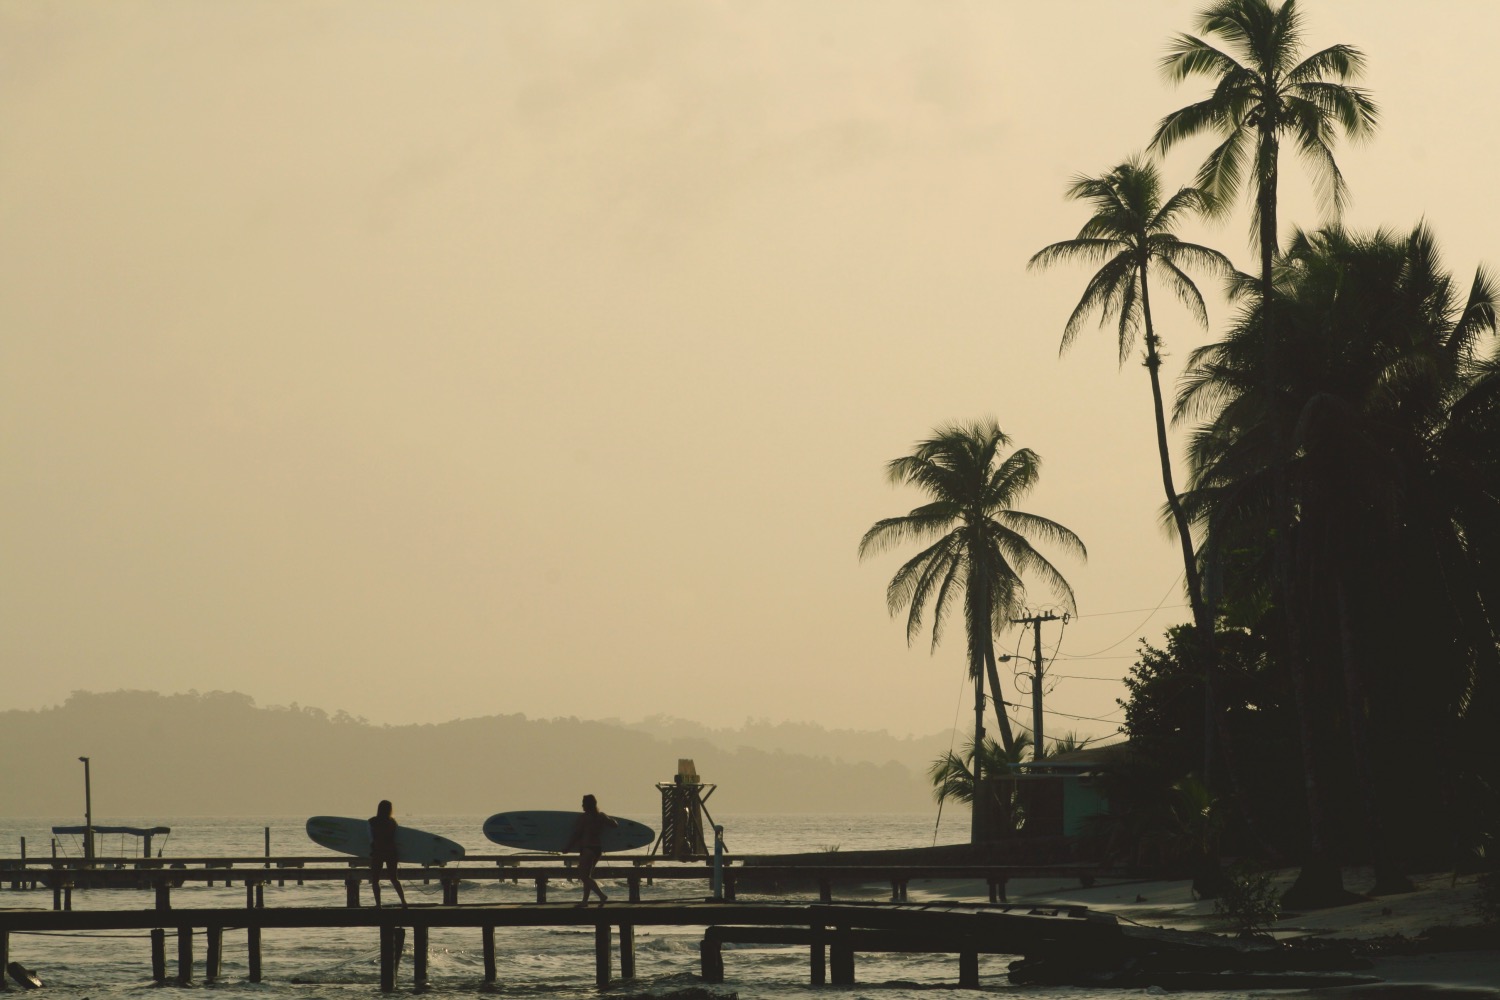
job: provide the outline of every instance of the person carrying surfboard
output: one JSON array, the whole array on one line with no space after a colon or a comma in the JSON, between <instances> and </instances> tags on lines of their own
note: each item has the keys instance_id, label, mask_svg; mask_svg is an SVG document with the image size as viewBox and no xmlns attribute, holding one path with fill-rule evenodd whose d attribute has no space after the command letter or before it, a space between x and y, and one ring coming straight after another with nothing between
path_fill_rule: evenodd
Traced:
<instances>
[{"instance_id":1,"label":"person carrying surfboard","mask_svg":"<svg viewBox=\"0 0 1500 1000\"><path fill-rule=\"evenodd\" d=\"M587 905L591 892L597 893L601 904L607 901L607 897L593 878L593 872L602 855L602 836L605 828L617 826L616 821L599 810L595 796L587 793L582 800L582 814L578 817L564 851L569 852L577 850L579 854L579 871L584 891L582 905Z\"/></svg>"},{"instance_id":2,"label":"person carrying surfboard","mask_svg":"<svg viewBox=\"0 0 1500 1000\"><path fill-rule=\"evenodd\" d=\"M407 905L402 887L397 877L398 856L396 838L398 825L392 814L393 806L389 800L381 800L377 808L377 814L368 820L371 837L372 887L375 906L381 907L380 875L382 867L388 868L390 880L396 891L402 907Z\"/></svg>"}]
</instances>

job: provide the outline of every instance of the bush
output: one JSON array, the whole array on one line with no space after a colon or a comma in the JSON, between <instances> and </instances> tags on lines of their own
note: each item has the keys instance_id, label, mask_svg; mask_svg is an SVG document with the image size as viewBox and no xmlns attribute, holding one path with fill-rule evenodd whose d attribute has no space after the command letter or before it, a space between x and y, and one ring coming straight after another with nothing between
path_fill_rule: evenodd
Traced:
<instances>
[{"instance_id":1,"label":"bush","mask_svg":"<svg viewBox=\"0 0 1500 1000\"><path fill-rule=\"evenodd\" d=\"M1273 887L1270 873L1241 865L1230 870L1222 893L1215 901L1215 914L1227 919L1240 937L1252 937L1269 928L1275 923L1280 911L1280 893Z\"/></svg>"}]
</instances>

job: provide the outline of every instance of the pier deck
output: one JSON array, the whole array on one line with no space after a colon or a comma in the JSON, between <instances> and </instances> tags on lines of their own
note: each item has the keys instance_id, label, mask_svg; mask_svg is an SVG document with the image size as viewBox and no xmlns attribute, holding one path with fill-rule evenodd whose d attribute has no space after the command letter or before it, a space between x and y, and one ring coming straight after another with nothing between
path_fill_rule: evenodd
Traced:
<instances>
[{"instance_id":1,"label":"pier deck","mask_svg":"<svg viewBox=\"0 0 1500 1000\"><path fill-rule=\"evenodd\" d=\"M151 931L153 979L166 981L166 934L171 929L177 939L177 982L191 981L195 936L201 931L207 947L206 979L217 979L224 930L247 933L251 982L260 982L260 934L270 928L372 928L380 939L382 990L394 989L406 929L414 935L413 984L426 986L427 937L432 928L476 928L482 932L486 983L496 982L494 930L509 927L595 927L595 981L604 988L614 979L612 956L617 933L622 978L635 975L634 931L637 926L694 926L742 929L737 933L706 933L702 947L703 979L720 982L724 972L721 944L728 939L747 940L747 928L773 928L759 939L772 942L786 936L810 947L810 981L822 985L831 971L834 984L853 984L856 950L906 950L959 953L961 986L978 986L978 953L1022 953L1066 947L1105 948L1120 935L1114 918L1076 907L999 907L959 903L918 905L881 903L737 902L706 900L589 905L528 903L367 908L309 907L196 908L86 911L0 910L0 968L7 960L12 932Z\"/></svg>"}]
</instances>

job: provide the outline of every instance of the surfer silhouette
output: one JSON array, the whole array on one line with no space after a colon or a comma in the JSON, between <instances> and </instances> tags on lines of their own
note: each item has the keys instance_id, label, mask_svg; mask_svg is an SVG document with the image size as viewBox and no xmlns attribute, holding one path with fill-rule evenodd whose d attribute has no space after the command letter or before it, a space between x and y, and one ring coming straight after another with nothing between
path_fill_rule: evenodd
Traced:
<instances>
[{"instance_id":1,"label":"surfer silhouette","mask_svg":"<svg viewBox=\"0 0 1500 1000\"><path fill-rule=\"evenodd\" d=\"M601 904L607 901L607 897L594 879L593 872L602 855L602 836L605 828L617 826L616 821L598 809L595 796L589 793L582 798L582 811L563 851L568 852L577 850L579 854L579 871L584 891L582 905L588 904L591 892L597 893Z\"/></svg>"},{"instance_id":2,"label":"surfer silhouette","mask_svg":"<svg viewBox=\"0 0 1500 1000\"><path fill-rule=\"evenodd\" d=\"M381 906L380 874L383 867L388 868L390 880L396 891L402 907L407 905L402 887L397 877L397 855L396 836L398 825L392 814L392 803L388 800L382 800L377 807L377 814L368 820L371 837L372 888L376 908Z\"/></svg>"}]
</instances>

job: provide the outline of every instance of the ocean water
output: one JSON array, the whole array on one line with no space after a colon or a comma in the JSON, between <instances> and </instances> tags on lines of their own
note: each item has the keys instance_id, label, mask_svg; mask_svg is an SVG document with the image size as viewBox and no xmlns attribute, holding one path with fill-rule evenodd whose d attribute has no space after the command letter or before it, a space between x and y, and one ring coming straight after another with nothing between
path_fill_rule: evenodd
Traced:
<instances>
[{"instance_id":1,"label":"ocean water","mask_svg":"<svg viewBox=\"0 0 1500 1000\"><path fill-rule=\"evenodd\" d=\"M203 940L194 941L198 967L192 987L160 986L151 981L149 940L146 933L12 934L9 957L38 972L50 997L125 998L160 989L211 989L216 995L271 1000L349 999L379 997L378 936L373 927L342 930L266 930L262 939L262 984L249 983L244 934L225 929L222 977L210 986L202 981ZM595 998L592 928L496 928L498 984L485 990L479 929L433 928L429 943L429 993L441 996L482 994L502 998ZM959 988L956 955L857 955L855 987L810 987L806 947L728 946L724 948L725 982L704 987L714 995L791 1000L868 997L883 1000L944 1000L975 995ZM846 850L924 846L934 842L934 818L920 815L750 816L717 816L733 853L763 854L836 848ZM324 851L306 838L302 818L110 818L112 824L170 825L167 857L256 856L264 853L267 826L274 855L343 856ZM637 927L635 981L618 983L602 995L663 995L698 986L701 928ZM981 993L1060 1000L1121 996L1126 992L1013 986L1006 979L1008 955L980 956ZM482 816L400 816L402 823L453 838L475 854L505 853L481 835ZM51 825L77 822L76 818L0 820L0 858L18 857L20 837L26 837L29 857L48 855ZM340 882L265 888L266 906L343 906L345 889ZM149 890L74 890L73 909L144 909L154 905ZM244 887L237 882L233 887L190 885L173 892L173 907L243 907ZM532 883L464 882L460 899L465 904L533 901ZM707 883L665 881L642 887L642 899L703 898ZM13 891L6 885L0 892L0 908L51 909L51 891ZM441 886L402 880L410 903L440 903ZM412 962L410 936L398 979L398 992L410 994ZM967 831L946 823L937 842L959 842ZM553 899L570 899L577 887L553 885ZM1191 1000L1226 1000L1226 994L1173 994ZM176 975L175 944L167 940L168 974ZM888 898L888 887L872 887L864 898ZM69 839L59 853L78 856L80 845ZM612 897L624 898L625 886L604 885ZM105 843L99 853L119 853L119 843ZM856 892L840 891L835 898L861 898ZM912 883L912 901L920 899L920 885Z\"/></svg>"}]
</instances>

